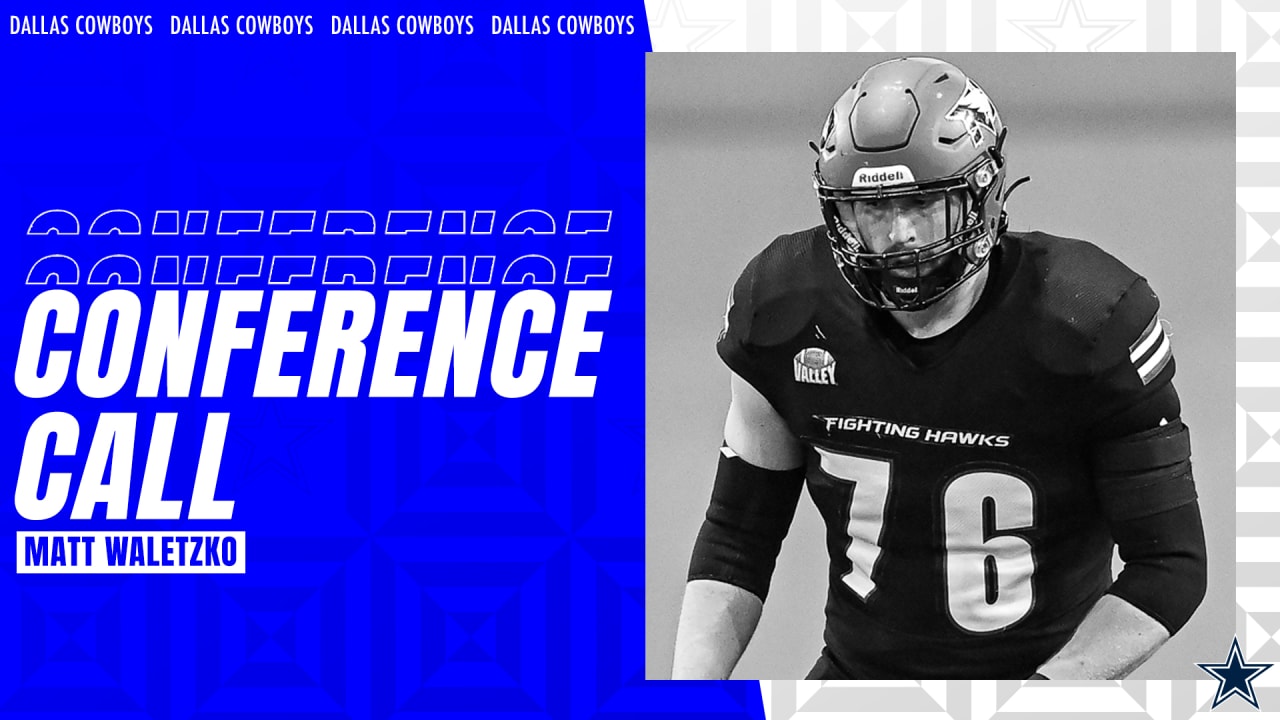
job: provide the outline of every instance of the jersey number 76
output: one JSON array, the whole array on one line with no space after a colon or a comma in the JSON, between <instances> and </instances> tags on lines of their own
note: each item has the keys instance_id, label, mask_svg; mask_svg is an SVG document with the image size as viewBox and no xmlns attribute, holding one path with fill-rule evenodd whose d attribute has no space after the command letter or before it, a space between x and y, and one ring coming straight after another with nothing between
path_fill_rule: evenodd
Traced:
<instances>
[{"instance_id":1,"label":"jersey number 76","mask_svg":"<svg viewBox=\"0 0 1280 720\"><path fill-rule=\"evenodd\" d=\"M1032 527L1034 520L1034 495L1029 485L1022 479L1006 473L986 470L963 473L950 481L942 491L946 607L954 623L971 632L995 632L1018 622L1031 611L1034 598L1032 579L1036 567L1029 541L1007 532ZM835 478L853 483L846 531L850 539L846 554L852 566L842 581L865 601L876 588L875 576L882 549L880 544L892 481L892 462L817 448L822 471Z\"/></svg>"}]
</instances>

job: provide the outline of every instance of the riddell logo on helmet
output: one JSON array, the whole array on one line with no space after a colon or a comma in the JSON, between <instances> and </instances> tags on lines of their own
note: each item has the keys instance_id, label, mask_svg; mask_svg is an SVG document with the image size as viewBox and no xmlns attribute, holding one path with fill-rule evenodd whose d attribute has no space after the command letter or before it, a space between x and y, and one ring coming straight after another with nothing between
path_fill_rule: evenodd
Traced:
<instances>
[{"instance_id":1,"label":"riddell logo on helmet","mask_svg":"<svg viewBox=\"0 0 1280 720\"><path fill-rule=\"evenodd\" d=\"M853 177L852 184L856 186L863 185L880 185L910 182L915 182L915 178L910 168L904 165L893 165L895 166L859 168Z\"/></svg>"}]
</instances>

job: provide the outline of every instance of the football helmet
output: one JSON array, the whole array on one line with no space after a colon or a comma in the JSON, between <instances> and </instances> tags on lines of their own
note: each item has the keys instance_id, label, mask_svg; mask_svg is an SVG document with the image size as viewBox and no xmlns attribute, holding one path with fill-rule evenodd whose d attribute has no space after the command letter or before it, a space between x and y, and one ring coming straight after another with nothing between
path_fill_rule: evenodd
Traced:
<instances>
[{"instance_id":1,"label":"football helmet","mask_svg":"<svg viewBox=\"0 0 1280 720\"><path fill-rule=\"evenodd\" d=\"M907 57L871 66L837 101L825 120L820 145L810 145L818 154L813 180L838 268L862 301L885 310L919 310L936 302L974 275L988 260L1006 225L1004 211L1006 164L1002 150L1006 129L986 92L954 65L933 58ZM945 236L910 249L875 254L857 226L842 220L838 204L909 197L936 204L940 196L947 197Z\"/></svg>"}]
</instances>

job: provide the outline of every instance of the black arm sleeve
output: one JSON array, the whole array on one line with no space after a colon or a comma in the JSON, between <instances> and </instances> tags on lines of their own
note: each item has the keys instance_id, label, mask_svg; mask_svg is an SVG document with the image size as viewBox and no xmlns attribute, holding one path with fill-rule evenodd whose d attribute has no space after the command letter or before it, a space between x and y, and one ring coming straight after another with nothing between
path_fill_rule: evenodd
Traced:
<instances>
[{"instance_id":1,"label":"black arm sleeve","mask_svg":"<svg viewBox=\"0 0 1280 720\"><path fill-rule=\"evenodd\" d=\"M1189 429L1176 419L1161 426L1095 445L1093 456L1094 474L1099 498L1125 567L1109 591L1153 617L1173 635L1187 622L1205 594L1207 563L1203 528L1191 473Z\"/></svg>"},{"instance_id":2,"label":"black arm sleeve","mask_svg":"<svg viewBox=\"0 0 1280 720\"><path fill-rule=\"evenodd\" d=\"M771 471L751 465L725 448L721 454L710 504L693 550L688 580L714 579L743 588L763 600L767 597L771 578L782 542L789 530L804 482L804 467L786 471Z\"/></svg>"},{"instance_id":3,"label":"black arm sleeve","mask_svg":"<svg viewBox=\"0 0 1280 720\"><path fill-rule=\"evenodd\" d=\"M1126 566L1108 592L1125 600L1158 621L1173 635L1187 622L1204 597L1206 587L1207 567L1203 529L1198 504L1194 500L1176 508L1145 517L1112 523L1112 532Z\"/></svg>"}]
</instances>

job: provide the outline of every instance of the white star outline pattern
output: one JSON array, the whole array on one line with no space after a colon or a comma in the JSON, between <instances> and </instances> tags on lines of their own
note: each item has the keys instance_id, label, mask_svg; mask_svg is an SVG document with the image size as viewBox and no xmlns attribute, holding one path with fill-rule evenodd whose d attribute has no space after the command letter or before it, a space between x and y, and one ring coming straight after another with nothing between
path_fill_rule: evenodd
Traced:
<instances>
[{"instance_id":1,"label":"white star outline pattern","mask_svg":"<svg viewBox=\"0 0 1280 720\"><path fill-rule=\"evenodd\" d=\"M1082 6L1082 0L1063 0L1058 9L1056 17L1052 19L1029 19L1008 21L1048 51L1096 51L1133 23L1131 19L1094 20L1087 15Z\"/></svg>"}]
</instances>

